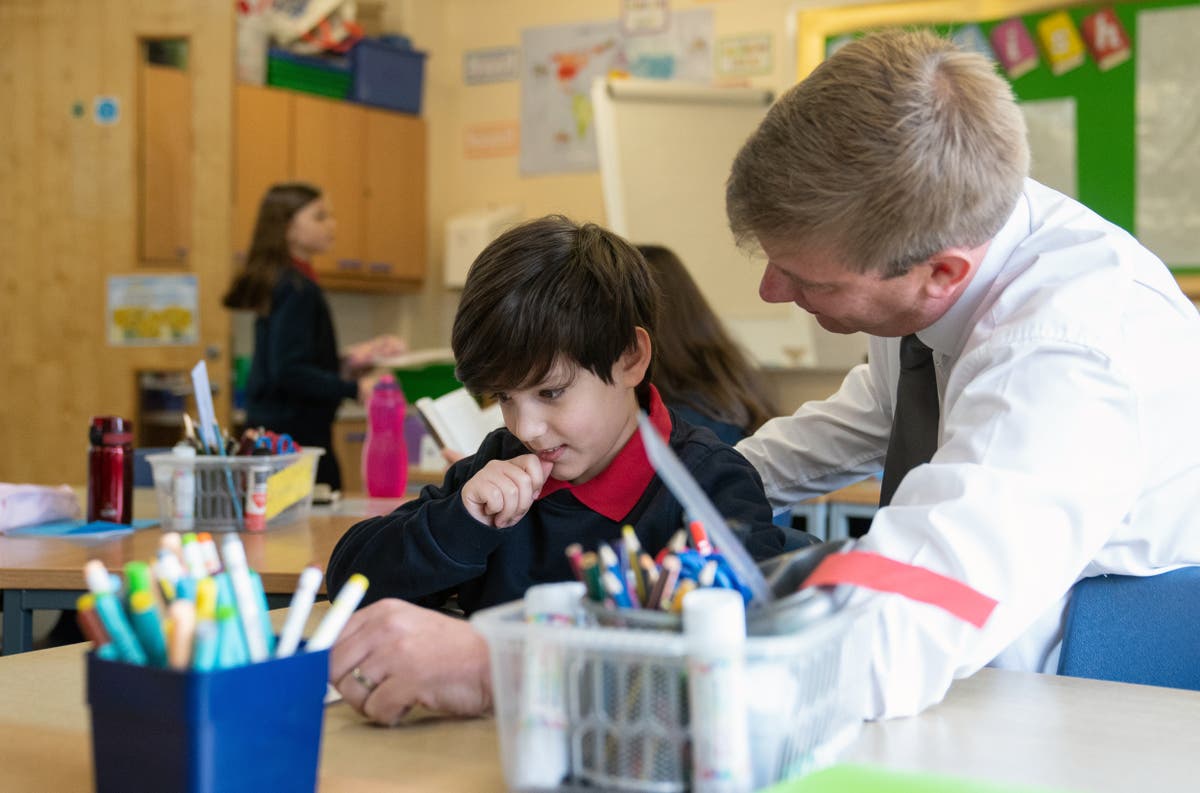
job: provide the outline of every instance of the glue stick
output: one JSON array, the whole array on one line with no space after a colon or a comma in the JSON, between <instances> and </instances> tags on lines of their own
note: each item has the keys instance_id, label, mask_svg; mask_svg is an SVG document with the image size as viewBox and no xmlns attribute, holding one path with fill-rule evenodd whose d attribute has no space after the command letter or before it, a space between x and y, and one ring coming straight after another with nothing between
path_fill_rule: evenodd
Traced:
<instances>
[{"instance_id":1,"label":"glue stick","mask_svg":"<svg viewBox=\"0 0 1200 793\"><path fill-rule=\"evenodd\" d=\"M688 687L693 747L692 755L693 769L692 790L698 793L750 793L753 783L750 759L744 652L745 648L745 605L741 594L735 590L707 588L690 591L683 599L682 608L683 629L688 643Z\"/></svg>"}]
</instances>

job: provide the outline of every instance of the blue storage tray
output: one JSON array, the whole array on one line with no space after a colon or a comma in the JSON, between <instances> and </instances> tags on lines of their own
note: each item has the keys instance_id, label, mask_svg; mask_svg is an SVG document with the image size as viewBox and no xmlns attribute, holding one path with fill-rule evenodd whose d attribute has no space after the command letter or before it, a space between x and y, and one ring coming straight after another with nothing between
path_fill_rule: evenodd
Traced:
<instances>
[{"instance_id":1,"label":"blue storage tray","mask_svg":"<svg viewBox=\"0 0 1200 793\"><path fill-rule=\"evenodd\" d=\"M98 793L136 793L140 791L175 791L179 793L259 793L267 790L310 791L316 789L328 665L328 650L210 672L181 671L100 660L93 652L87 656L87 697L91 710L95 786Z\"/></svg>"},{"instance_id":2,"label":"blue storage tray","mask_svg":"<svg viewBox=\"0 0 1200 793\"><path fill-rule=\"evenodd\" d=\"M399 48L365 38L355 46L351 53L353 77L350 99L360 103L416 115L420 113L426 53L416 50Z\"/></svg>"}]
</instances>

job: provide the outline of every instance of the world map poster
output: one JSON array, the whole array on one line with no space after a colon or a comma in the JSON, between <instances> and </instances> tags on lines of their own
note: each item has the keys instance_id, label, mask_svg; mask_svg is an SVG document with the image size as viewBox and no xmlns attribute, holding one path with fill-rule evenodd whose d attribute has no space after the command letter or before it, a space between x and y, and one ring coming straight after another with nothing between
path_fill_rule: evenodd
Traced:
<instances>
[{"instance_id":1,"label":"world map poster","mask_svg":"<svg viewBox=\"0 0 1200 793\"><path fill-rule=\"evenodd\" d=\"M595 170L598 165L590 92L593 80L612 75L711 83L713 56L712 15L709 8L670 13L665 30L634 35L624 33L618 20L532 28L522 31L520 168L522 175Z\"/></svg>"}]
</instances>

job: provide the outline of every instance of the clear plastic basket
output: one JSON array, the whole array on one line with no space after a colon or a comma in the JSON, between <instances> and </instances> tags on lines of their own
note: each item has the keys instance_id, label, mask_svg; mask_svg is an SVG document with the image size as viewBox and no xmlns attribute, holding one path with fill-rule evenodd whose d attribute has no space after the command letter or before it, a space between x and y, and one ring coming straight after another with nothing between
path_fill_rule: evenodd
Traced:
<instances>
[{"instance_id":1,"label":"clear plastic basket","mask_svg":"<svg viewBox=\"0 0 1200 793\"><path fill-rule=\"evenodd\" d=\"M187 457L170 453L147 455L152 470L160 519L165 529L177 531L203 530L210 531L243 530L249 483L258 468L267 477L266 526L271 527L307 517L310 512L318 462L325 449L306 446L301 452L291 454L250 456L205 456ZM186 506L180 502L190 491L193 495L190 521Z\"/></svg>"},{"instance_id":2,"label":"clear plastic basket","mask_svg":"<svg viewBox=\"0 0 1200 793\"><path fill-rule=\"evenodd\" d=\"M681 633L590 625L560 626L525 622L522 600L478 612L471 620L489 643L496 718L506 782L510 790L611 790L673 793L690 789L692 772L687 670L689 642ZM743 657L754 789L804 774L834 762L839 751L855 739L861 726L859 702L865 689L867 660L864 638L866 606L845 607L790 634L747 638ZM529 698L547 696L564 703L561 721L529 717ZM560 783L545 783L560 770L566 772Z\"/></svg>"}]
</instances>

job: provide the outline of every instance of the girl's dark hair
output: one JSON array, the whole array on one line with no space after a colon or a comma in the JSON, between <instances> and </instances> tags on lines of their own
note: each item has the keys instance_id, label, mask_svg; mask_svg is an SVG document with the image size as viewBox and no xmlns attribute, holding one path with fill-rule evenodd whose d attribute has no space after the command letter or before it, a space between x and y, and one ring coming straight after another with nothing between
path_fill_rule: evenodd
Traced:
<instances>
[{"instance_id":1,"label":"girl's dark hair","mask_svg":"<svg viewBox=\"0 0 1200 793\"><path fill-rule=\"evenodd\" d=\"M486 247L470 267L451 334L457 378L476 394L532 387L544 380L560 356L591 372L607 383L612 383L612 368L622 354L636 346L636 327L643 327L653 340L657 306L657 288L639 252L623 238L592 223L577 224L565 217L554 215L524 223L507 231ZM646 402L650 371L638 388L639 399Z\"/></svg>"},{"instance_id":2,"label":"girl's dark hair","mask_svg":"<svg viewBox=\"0 0 1200 793\"><path fill-rule=\"evenodd\" d=\"M761 377L729 335L679 258L667 248L655 245L642 245L637 248L647 262L660 289L661 303L656 341L654 383L666 403L685 405L709 417L740 427L749 435L767 420L779 414L766 394Z\"/></svg>"},{"instance_id":3,"label":"girl's dark hair","mask_svg":"<svg viewBox=\"0 0 1200 793\"><path fill-rule=\"evenodd\" d=\"M252 310L264 315L269 312L272 292L281 275L293 268L286 238L288 228L295 214L304 207L321 197L320 189L304 183L295 182L272 185L261 201L251 242L244 269L236 275L223 299L223 304L226 308Z\"/></svg>"}]
</instances>

